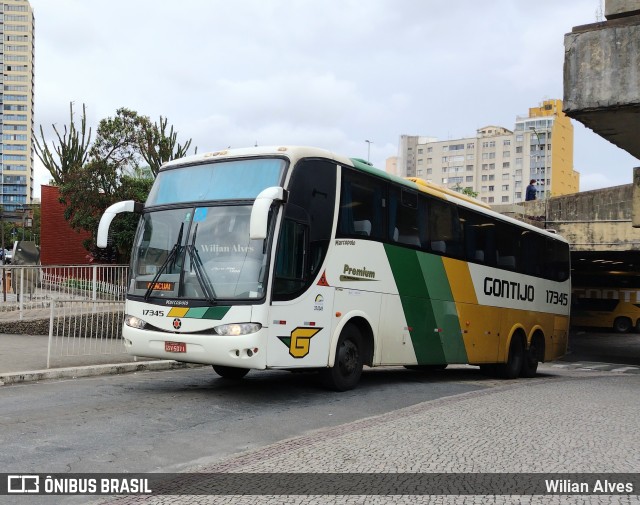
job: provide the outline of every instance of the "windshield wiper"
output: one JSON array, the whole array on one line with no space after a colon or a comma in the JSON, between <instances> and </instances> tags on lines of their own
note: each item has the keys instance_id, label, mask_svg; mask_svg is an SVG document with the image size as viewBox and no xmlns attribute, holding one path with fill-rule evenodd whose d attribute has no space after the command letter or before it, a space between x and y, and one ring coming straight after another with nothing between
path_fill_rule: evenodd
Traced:
<instances>
[{"instance_id":1,"label":"windshield wiper","mask_svg":"<svg viewBox=\"0 0 640 505\"><path fill-rule=\"evenodd\" d=\"M163 263L158 270L150 283L144 296L145 302L149 297L152 292L160 276L166 268L173 259L174 264L179 250L182 239L184 227L184 223L181 224L177 240Z\"/></svg>"},{"instance_id":2,"label":"windshield wiper","mask_svg":"<svg viewBox=\"0 0 640 505\"><path fill-rule=\"evenodd\" d=\"M193 234L191 244L187 246L187 252L191 261L191 263L194 267L197 279L208 302L212 304L215 304L216 294L213 286L211 283L209 278L206 273L198 251L195 245L198 224L196 224Z\"/></svg>"}]
</instances>

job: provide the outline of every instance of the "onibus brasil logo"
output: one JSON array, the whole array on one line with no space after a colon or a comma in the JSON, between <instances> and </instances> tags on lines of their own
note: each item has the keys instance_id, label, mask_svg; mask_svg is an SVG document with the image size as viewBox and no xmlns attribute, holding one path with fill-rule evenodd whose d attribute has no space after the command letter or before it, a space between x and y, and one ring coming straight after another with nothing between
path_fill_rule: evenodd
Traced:
<instances>
[{"instance_id":1,"label":"onibus brasil logo","mask_svg":"<svg viewBox=\"0 0 640 505\"><path fill-rule=\"evenodd\" d=\"M277 338L281 341L289 348L289 354L294 358L302 358L308 355L310 348L310 339L323 329L322 328L310 327L296 327L290 334L288 337L280 336Z\"/></svg>"}]
</instances>

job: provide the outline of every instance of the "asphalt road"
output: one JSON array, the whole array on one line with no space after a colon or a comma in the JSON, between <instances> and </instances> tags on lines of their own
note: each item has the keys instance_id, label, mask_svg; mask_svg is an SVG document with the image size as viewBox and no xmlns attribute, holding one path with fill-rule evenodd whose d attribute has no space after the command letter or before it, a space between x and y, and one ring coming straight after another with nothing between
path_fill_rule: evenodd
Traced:
<instances>
[{"instance_id":1,"label":"asphalt road","mask_svg":"<svg viewBox=\"0 0 640 505\"><path fill-rule=\"evenodd\" d=\"M401 369L379 369L366 371L358 388L346 393L330 392L321 388L313 374L294 374L287 372L251 372L243 381L235 382L219 378L209 367L192 369L25 384L0 388L0 467L10 472L122 472L177 471L197 463L212 463L235 453L259 447L290 437L410 406L421 402L484 388L492 382L473 369L428 375Z\"/></svg>"},{"instance_id":2,"label":"asphalt road","mask_svg":"<svg viewBox=\"0 0 640 505\"><path fill-rule=\"evenodd\" d=\"M583 330L577 329L572 331L569 340L569 351L563 360L571 362L584 361L624 364L631 365L640 365L640 334L635 332L621 334L592 328Z\"/></svg>"}]
</instances>

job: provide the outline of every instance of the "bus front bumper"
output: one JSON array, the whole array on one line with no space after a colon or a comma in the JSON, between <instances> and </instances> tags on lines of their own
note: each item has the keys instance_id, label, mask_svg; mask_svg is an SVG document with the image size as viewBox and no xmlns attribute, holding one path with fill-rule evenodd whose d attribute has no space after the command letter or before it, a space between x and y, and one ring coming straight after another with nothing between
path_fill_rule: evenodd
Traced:
<instances>
[{"instance_id":1,"label":"bus front bumper","mask_svg":"<svg viewBox=\"0 0 640 505\"><path fill-rule=\"evenodd\" d=\"M142 330L129 327L125 325L123 329L123 336L125 348L129 354L144 357L173 360L182 362L217 365L253 369L266 369L266 346L268 329L263 328L257 332L248 335L224 336L213 334L190 334L168 333Z\"/></svg>"}]
</instances>

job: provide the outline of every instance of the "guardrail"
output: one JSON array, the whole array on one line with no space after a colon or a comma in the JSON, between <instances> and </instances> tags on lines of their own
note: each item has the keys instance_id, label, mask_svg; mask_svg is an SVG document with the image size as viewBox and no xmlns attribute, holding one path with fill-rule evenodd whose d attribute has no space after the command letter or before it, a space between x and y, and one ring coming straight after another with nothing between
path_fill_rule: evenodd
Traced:
<instances>
[{"instance_id":1,"label":"guardrail","mask_svg":"<svg viewBox=\"0 0 640 505\"><path fill-rule=\"evenodd\" d=\"M53 357L58 357L125 353L121 337L121 332L127 283L128 265L53 266L27 265L5 265L1 267L0 312L0 333L48 335L47 369Z\"/></svg>"},{"instance_id":2,"label":"guardrail","mask_svg":"<svg viewBox=\"0 0 640 505\"><path fill-rule=\"evenodd\" d=\"M0 309L0 321L4 320L49 318L48 310L53 300L91 300L95 301L102 300L124 302L126 293L128 265L62 265L52 266L30 265L4 265L1 270Z\"/></svg>"}]
</instances>

